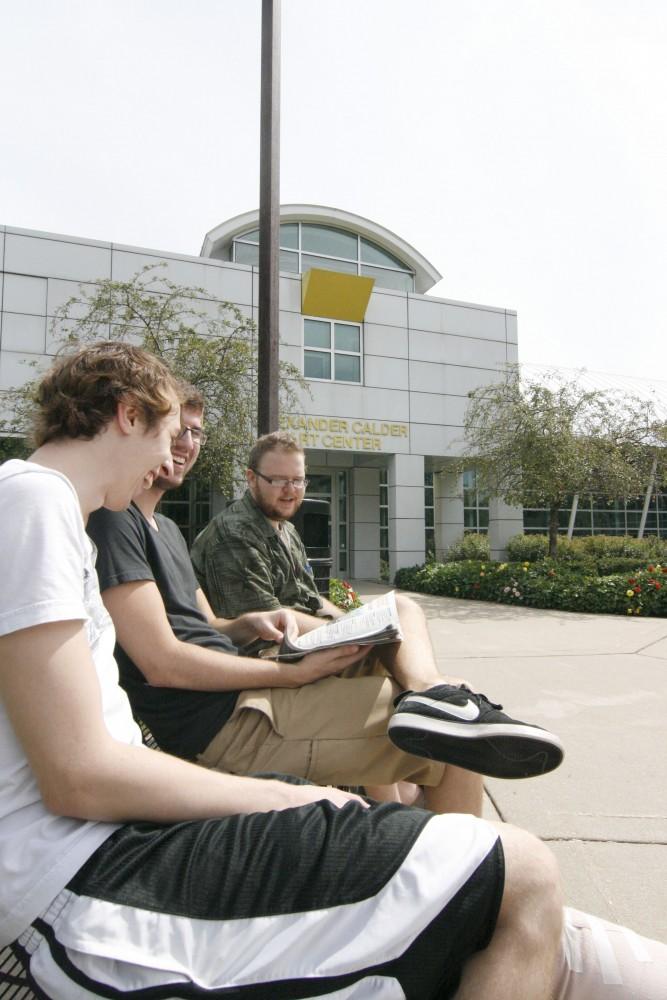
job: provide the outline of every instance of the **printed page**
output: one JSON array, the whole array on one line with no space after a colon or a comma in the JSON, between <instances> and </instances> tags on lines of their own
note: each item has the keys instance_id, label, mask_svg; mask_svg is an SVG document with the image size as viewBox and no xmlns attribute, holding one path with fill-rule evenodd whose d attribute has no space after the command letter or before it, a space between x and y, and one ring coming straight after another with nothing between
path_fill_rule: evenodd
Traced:
<instances>
[{"instance_id":1,"label":"printed page","mask_svg":"<svg viewBox=\"0 0 667 1000\"><path fill-rule=\"evenodd\" d=\"M349 612L342 617L319 628L306 633L289 643L290 648L304 653L331 646L364 641L370 642L376 635L379 639L389 629L393 634L391 641L402 639L395 601L395 593L391 591L356 609Z\"/></svg>"}]
</instances>

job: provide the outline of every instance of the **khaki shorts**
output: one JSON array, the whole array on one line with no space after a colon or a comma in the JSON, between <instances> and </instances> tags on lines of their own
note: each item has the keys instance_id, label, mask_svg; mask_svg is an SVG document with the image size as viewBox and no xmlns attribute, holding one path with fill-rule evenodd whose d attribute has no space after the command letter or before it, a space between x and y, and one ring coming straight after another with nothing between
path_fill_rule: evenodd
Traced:
<instances>
[{"instance_id":1,"label":"khaki shorts","mask_svg":"<svg viewBox=\"0 0 667 1000\"><path fill-rule=\"evenodd\" d=\"M299 688L266 688L242 692L231 717L198 758L198 762L211 768L237 774L272 772L296 775L322 785L364 785L387 784L405 780L428 786L438 785L442 778L445 765L401 752L387 738L387 723L393 711L393 700L400 690L375 658L370 658L338 676L328 677Z\"/></svg>"}]
</instances>

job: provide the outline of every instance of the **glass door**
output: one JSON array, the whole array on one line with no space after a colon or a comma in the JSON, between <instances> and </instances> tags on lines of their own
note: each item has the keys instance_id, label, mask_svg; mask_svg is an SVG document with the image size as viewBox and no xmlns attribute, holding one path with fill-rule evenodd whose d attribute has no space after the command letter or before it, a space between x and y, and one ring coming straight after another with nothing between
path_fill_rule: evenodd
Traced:
<instances>
[{"instance_id":1,"label":"glass door","mask_svg":"<svg viewBox=\"0 0 667 1000\"><path fill-rule=\"evenodd\" d=\"M331 561L331 576L345 578L349 572L348 519L348 505L347 474L346 470L321 472L309 469L307 474L309 481L306 497L313 499L320 499L328 502L330 515L328 538L328 548Z\"/></svg>"}]
</instances>

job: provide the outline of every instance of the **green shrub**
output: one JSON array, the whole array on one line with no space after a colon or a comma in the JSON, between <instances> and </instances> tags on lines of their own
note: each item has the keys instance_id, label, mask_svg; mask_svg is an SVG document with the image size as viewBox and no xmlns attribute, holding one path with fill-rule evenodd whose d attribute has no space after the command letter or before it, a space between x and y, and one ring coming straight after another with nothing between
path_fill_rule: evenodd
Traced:
<instances>
[{"instance_id":1,"label":"green shrub","mask_svg":"<svg viewBox=\"0 0 667 1000\"><path fill-rule=\"evenodd\" d=\"M447 549L445 558L447 562L456 561L469 560L473 559L484 560L489 558L489 544L488 535L474 532L464 534L459 541L454 543Z\"/></svg>"},{"instance_id":2,"label":"green shrub","mask_svg":"<svg viewBox=\"0 0 667 1000\"><path fill-rule=\"evenodd\" d=\"M582 559L595 561L628 559L634 560L637 565L647 560L652 560L667 565L667 539L650 536L640 539L629 536L584 535L576 536L571 540L559 535L556 558L559 560L578 561ZM547 535L542 534L520 534L510 539L507 546L508 558L512 561L527 561L534 562L547 557L548 545Z\"/></svg>"},{"instance_id":3,"label":"green shrub","mask_svg":"<svg viewBox=\"0 0 667 1000\"><path fill-rule=\"evenodd\" d=\"M605 576L617 573L624 574L630 574L634 571L638 571L641 567L646 565L647 559L634 556L618 556L616 557L606 557L595 559L595 564L598 575Z\"/></svg>"},{"instance_id":4,"label":"green shrub","mask_svg":"<svg viewBox=\"0 0 667 1000\"><path fill-rule=\"evenodd\" d=\"M472 560L412 567L400 570L396 576L396 585L404 589L425 593L525 606L583 612L667 617L667 565L649 563L630 573L597 574L596 561L590 558L575 561L543 560L533 563L529 561L501 563Z\"/></svg>"},{"instance_id":5,"label":"green shrub","mask_svg":"<svg viewBox=\"0 0 667 1000\"><path fill-rule=\"evenodd\" d=\"M538 534L520 534L510 538L507 545L508 559L514 562L522 562L526 560L533 562L545 558L548 551L548 539L546 535Z\"/></svg>"},{"instance_id":6,"label":"green shrub","mask_svg":"<svg viewBox=\"0 0 667 1000\"><path fill-rule=\"evenodd\" d=\"M667 562L667 541L651 536L641 539L630 536L587 535L574 538L571 544L576 553L584 553L599 558L609 558L616 557L637 558L641 561L646 558L659 560L662 556Z\"/></svg>"}]
</instances>

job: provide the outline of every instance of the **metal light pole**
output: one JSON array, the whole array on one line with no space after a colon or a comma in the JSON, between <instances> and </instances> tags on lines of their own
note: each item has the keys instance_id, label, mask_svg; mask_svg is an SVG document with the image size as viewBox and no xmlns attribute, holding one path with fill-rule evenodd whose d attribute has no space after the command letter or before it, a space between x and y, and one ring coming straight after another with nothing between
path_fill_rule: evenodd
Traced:
<instances>
[{"instance_id":1,"label":"metal light pole","mask_svg":"<svg viewBox=\"0 0 667 1000\"><path fill-rule=\"evenodd\" d=\"M279 360L278 356L279 334L279 216L280 196L279 179L280 147L280 0L262 0L261 67L259 259L258 374L258 433L262 434L277 430L279 425Z\"/></svg>"}]
</instances>

